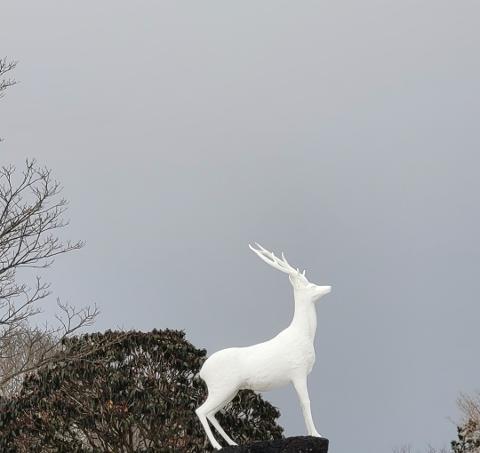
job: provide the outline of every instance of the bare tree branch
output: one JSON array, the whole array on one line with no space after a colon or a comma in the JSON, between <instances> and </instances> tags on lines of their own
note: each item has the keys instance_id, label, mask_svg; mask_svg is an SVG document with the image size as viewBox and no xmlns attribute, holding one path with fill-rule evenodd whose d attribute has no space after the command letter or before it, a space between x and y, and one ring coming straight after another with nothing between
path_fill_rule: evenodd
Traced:
<instances>
[{"instance_id":1,"label":"bare tree branch","mask_svg":"<svg viewBox=\"0 0 480 453\"><path fill-rule=\"evenodd\" d=\"M4 96L6 89L16 84L15 79L10 77L5 77L5 75L11 71L16 67L17 63L16 61L10 61L5 57L0 59L0 99ZM0 136L0 143L2 140Z\"/></svg>"},{"instance_id":2,"label":"bare tree branch","mask_svg":"<svg viewBox=\"0 0 480 453\"><path fill-rule=\"evenodd\" d=\"M24 374L47 364L57 356L63 339L80 329L91 324L99 312L97 307L87 307L79 309L58 301L59 313L56 317L58 326L46 326L42 329L32 326L30 322L33 317L40 312L40 303L51 294L50 285L36 275L32 286L20 280L19 271L23 268L49 268L58 255L83 248L84 242L63 241L56 235L69 224L63 217L67 207L67 201L60 196L62 188L57 180L53 179L50 169L37 165L36 160L27 160L24 169L19 173L14 166L5 166L0 169L0 394L7 395L16 389Z\"/></svg>"},{"instance_id":3,"label":"bare tree branch","mask_svg":"<svg viewBox=\"0 0 480 453\"><path fill-rule=\"evenodd\" d=\"M17 63L16 61L10 61L5 57L0 59L0 97L3 97L4 93L3 92L8 88L16 84L15 79L11 78L4 78L5 75L16 67Z\"/></svg>"}]
</instances>

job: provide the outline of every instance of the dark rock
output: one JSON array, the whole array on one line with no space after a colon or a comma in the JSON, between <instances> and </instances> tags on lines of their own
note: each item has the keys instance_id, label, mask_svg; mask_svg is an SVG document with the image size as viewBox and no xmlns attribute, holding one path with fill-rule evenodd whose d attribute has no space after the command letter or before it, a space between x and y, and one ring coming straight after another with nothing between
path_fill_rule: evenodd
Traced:
<instances>
[{"instance_id":1,"label":"dark rock","mask_svg":"<svg viewBox=\"0 0 480 453\"><path fill-rule=\"evenodd\" d=\"M245 445L232 447L232 446L222 448L222 453L304 453L327 453L329 443L328 439L308 436L300 436L296 437L292 437L277 440L256 442Z\"/></svg>"}]
</instances>

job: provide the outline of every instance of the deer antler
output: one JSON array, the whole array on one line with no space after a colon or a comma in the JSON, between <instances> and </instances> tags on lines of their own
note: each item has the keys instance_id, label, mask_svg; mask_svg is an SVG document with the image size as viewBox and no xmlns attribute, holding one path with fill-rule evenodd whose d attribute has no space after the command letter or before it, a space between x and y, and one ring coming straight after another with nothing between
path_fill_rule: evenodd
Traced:
<instances>
[{"instance_id":1,"label":"deer antler","mask_svg":"<svg viewBox=\"0 0 480 453\"><path fill-rule=\"evenodd\" d=\"M291 266L288 262L283 252L281 254L282 258L281 259L275 256L275 254L267 250L259 244L255 243L258 248L259 249L255 249L252 245L249 244L249 248L254 252L265 262L276 269L288 274L293 275L302 275L305 276L305 271L304 269L303 274L301 274L298 268L296 269Z\"/></svg>"}]
</instances>

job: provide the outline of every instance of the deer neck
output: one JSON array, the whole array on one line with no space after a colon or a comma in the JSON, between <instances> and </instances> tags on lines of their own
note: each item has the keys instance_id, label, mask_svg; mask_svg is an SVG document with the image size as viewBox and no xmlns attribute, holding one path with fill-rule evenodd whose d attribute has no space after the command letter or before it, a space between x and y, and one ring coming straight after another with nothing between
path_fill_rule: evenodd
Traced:
<instances>
[{"instance_id":1,"label":"deer neck","mask_svg":"<svg viewBox=\"0 0 480 453\"><path fill-rule=\"evenodd\" d=\"M305 335L313 342L315 336L317 324L317 320L315 306L311 300L306 299L304 295L300 294L295 291L294 295L295 303L294 315L290 327Z\"/></svg>"}]
</instances>

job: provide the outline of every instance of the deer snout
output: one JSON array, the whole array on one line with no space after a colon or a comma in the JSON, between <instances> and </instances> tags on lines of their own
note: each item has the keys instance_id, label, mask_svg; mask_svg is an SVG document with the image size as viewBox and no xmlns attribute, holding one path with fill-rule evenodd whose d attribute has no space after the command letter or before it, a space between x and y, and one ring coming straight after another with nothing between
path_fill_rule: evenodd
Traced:
<instances>
[{"instance_id":1,"label":"deer snout","mask_svg":"<svg viewBox=\"0 0 480 453\"><path fill-rule=\"evenodd\" d=\"M325 295L330 293L332 288L331 286L319 286L318 288L317 297L319 298Z\"/></svg>"},{"instance_id":2,"label":"deer snout","mask_svg":"<svg viewBox=\"0 0 480 453\"><path fill-rule=\"evenodd\" d=\"M313 300L315 301L319 299L323 296L331 292L332 287L330 286L316 286Z\"/></svg>"}]
</instances>

